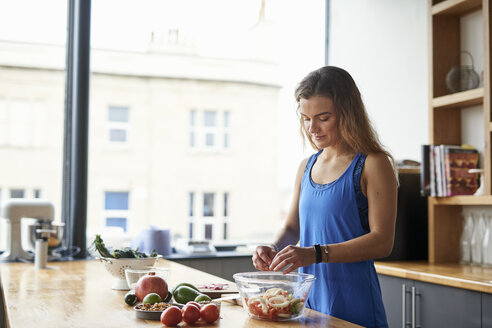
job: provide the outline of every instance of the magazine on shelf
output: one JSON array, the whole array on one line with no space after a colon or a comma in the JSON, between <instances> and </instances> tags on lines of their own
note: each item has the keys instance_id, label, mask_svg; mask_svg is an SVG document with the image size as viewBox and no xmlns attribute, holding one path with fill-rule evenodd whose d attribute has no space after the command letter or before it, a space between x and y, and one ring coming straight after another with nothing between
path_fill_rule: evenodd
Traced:
<instances>
[{"instance_id":1,"label":"magazine on shelf","mask_svg":"<svg viewBox=\"0 0 492 328\"><path fill-rule=\"evenodd\" d=\"M443 197L461 195L473 195L479 186L479 173L469 173L470 169L478 167L479 155L477 149L472 149L464 148L458 145L422 145L422 161L423 165L421 169L421 193L423 196L428 195L436 197ZM426 181L426 175L428 178L428 184Z\"/></svg>"}]
</instances>

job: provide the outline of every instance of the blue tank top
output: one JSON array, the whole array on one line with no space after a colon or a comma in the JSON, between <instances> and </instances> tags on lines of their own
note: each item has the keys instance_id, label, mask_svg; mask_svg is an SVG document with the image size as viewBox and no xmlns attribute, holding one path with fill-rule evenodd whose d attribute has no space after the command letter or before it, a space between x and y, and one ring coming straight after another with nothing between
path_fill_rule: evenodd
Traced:
<instances>
[{"instance_id":1,"label":"blue tank top","mask_svg":"<svg viewBox=\"0 0 492 328\"><path fill-rule=\"evenodd\" d=\"M309 247L315 244L330 244L343 242L360 236L369 232L367 204L367 199L363 194L360 187L360 178L366 156L358 153L348 167L338 179L328 184L322 185L315 183L311 177L312 168L321 151L309 157L302 180L299 202L300 232L300 246ZM367 327L388 327L378 279L373 260L345 263L320 263L301 268L298 271L315 275L316 279L308 299L307 306L312 309L354 323Z\"/></svg>"}]
</instances>

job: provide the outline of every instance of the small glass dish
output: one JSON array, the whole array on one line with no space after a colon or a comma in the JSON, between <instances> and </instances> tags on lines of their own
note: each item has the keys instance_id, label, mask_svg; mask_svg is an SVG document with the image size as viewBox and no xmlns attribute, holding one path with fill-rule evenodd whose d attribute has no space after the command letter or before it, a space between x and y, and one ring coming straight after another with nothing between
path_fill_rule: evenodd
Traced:
<instances>
[{"instance_id":1,"label":"small glass dish","mask_svg":"<svg viewBox=\"0 0 492 328\"><path fill-rule=\"evenodd\" d=\"M156 276L159 276L163 278L167 283L167 281L169 270L168 268L160 267L147 267L142 269L138 269L126 268L125 271L125 275L127 283L130 289L130 290L134 290L134 288L136 284L140 278L141 277L151 272L154 272Z\"/></svg>"}]
</instances>

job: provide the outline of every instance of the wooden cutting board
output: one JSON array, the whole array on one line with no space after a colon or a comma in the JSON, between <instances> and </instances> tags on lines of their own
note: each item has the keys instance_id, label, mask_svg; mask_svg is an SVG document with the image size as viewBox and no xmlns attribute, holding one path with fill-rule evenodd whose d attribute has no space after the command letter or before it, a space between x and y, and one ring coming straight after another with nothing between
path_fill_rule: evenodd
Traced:
<instances>
[{"instance_id":1,"label":"wooden cutting board","mask_svg":"<svg viewBox=\"0 0 492 328\"><path fill-rule=\"evenodd\" d=\"M226 286L223 286L223 289L216 289L218 290L207 288L201 288L205 286L197 286L201 293L205 294L209 296L213 299L219 298L223 295L225 295L239 292L236 285L233 283L231 283Z\"/></svg>"}]
</instances>

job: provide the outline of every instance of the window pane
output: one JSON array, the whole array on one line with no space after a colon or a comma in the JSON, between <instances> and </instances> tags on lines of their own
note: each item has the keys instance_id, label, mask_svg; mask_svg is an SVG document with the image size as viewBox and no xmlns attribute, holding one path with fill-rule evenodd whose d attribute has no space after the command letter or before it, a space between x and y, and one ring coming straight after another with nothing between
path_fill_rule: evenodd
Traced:
<instances>
[{"instance_id":1,"label":"window pane","mask_svg":"<svg viewBox=\"0 0 492 328\"><path fill-rule=\"evenodd\" d=\"M210 133L206 133L205 136L205 145L210 147L214 146L214 134Z\"/></svg>"},{"instance_id":2,"label":"window pane","mask_svg":"<svg viewBox=\"0 0 492 328\"><path fill-rule=\"evenodd\" d=\"M189 225L189 233L188 235L189 239L193 239L193 222L190 222Z\"/></svg>"},{"instance_id":3,"label":"window pane","mask_svg":"<svg viewBox=\"0 0 492 328\"><path fill-rule=\"evenodd\" d=\"M123 228L123 231L127 232L127 219L125 218L114 218L110 217L112 218L106 218L106 226L113 227L119 227Z\"/></svg>"},{"instance_id":4,"label":"window pane","mask_svg":"<svg viewBox=\"0 0 492 328\"><path fill-rule=\"evenodd\" d=\"M190 113L190 126L193 127L194 127L196 123L195 124L196 120L196 112L195 110L191 110Z\"/></svg>"},{"instance_id":5,"label":"window pane","mask_svg":"<svg viewBox=\"0 0 492 328\"><path fill-rule=\"evenodd\" d=\"M224 193L224 214L223 212L224 217L227 217L228 215L228 205L229 207L228 201L229 195L228 193Z\"/></svg>"},{"instance_id":6,"label":"window pane","mask_svg":"<svg viewBox=\"0 0 492 328\"><path fill-rule=\"evenodd\" d=\"M203 216L214 216L214 194L212 193L204 193L203 198Z\"/></svg>"},{"instance_id":7,"label":"window pane","mask_svg":"<svg viewBox=\"0 0 492 328\"><path fill-rule=\"evenodd\" d=\"M229 134L227 133L225 133L223 137L224 137L224 148L229 148Z\"/></svg>"},{"instance_id":8,"label":"window pane","mask_svg":"<svg viewBox=\"0 0 492 328\"><path fill-rule=\"evenodd\" d=\"M195 193L191 192L189 194L189 216L192 217L193 217L194 213L194 194Z\"/></svg>"},{"instance_id":9,"label":"window pane","mask_svg":"<svg viewBox=\"0 0 492 328\"><path fill-rule=\"evenodd\" d=\"M195 134L194 132L190 132L190 147L195 147Z\"/></svg>"},{"instance_id":10,"label":"window pane","mask_svg":"<svg viewBox=\"0 0 492 328\"><path fill-rule=\"evenodd\" d=\"M14 1L0 1L0 156L0 181L3 186L13 186L16 190L5 189L3 196L4 200L9 197L21 198L42 197L53 204L56 222L61 220L64 126L65 80L66 70L67 8L68 0L16 0ZM39 190L39 196L35 190Z\"/></svg>"},{"instance_id":11,"label":"window pane","mask_svg":"<svg viewBox=\"0 0 492 328\"><path fill-rule=\"evenodd\" d=\"M206 224L205 227L205 233L204 238L208 240L212 239L213 235L213 225L211 224Z\"/></svg>"},{"instance_id":12,"label":"window pane","mask_svg":"<svg viewBox=\"0 0 492 328\"><path fill-rule=\"evenodd\" d=\"M24 198L24 190L20 189L11 189L10 192L10 198Z\"/></svg>"},{"instance_id":13,"label":"window pane","mask_svg":"<svg viewBox=\"0 0 492 328\"><path fill-rule=\"evenodd\" d=\"M111 122L129 122L128 115L129 117L128 112L129 112L128 108L124 107L109 107L108 114L108 120Z\"/></svg>"},{"instance_id":14,"label":"window pane","mask_svg":"<svg viewBox=\"0 0 492 328\"><path fill-rule=\"evenodd\" d=\"M127 139L127 132L126 130L116 129L111 129L110 132L110 141L115 142L125 142Z\"/></svg>"},{"instance_id":15,"label":"window pane","mask_svg":"<svg viewBox=\"0 0 492 328\"><path fill-rule=\"evenodd\" d=\"M214 111L205 111L204 114L204 126L207 127L215 127L216 125L216 112Z\"/></svg>"},{"instance_id":16,"label":"window pane","mask_svg":"<svg viewBox=\"0 0 492 328\"><path fill-rule=\"evenodd\" d=\"M224 126L225 128L229 127L229 115L230 117L229 112L225 111L227 112L224 112Z\"/></svg>"},{"instance_id":17,"label":"window pane","mask_svg":"<svg viewBox=\"0 0 492 328\"><path fill-rule=\"evenodd\" d=\"M282 205L280 189L290 187L291 176L289 166L298 160L279 161L279 156L294 156L295 151L303 152L297 128L296 110L292 108L293 91L300 78L316 67L322 66L324 59L324 1L240 0L188 0L176 1L136 0L100 0L92 2L91 23L91 62L89 118L90 143L89 148L87 225L89 229L96 229L102 218L121 215L107 215L100 204L105 204L104 191L125 190L132 194L132 206L128 211L128 234L137 235L145 226L171 226L173 235L188 238L190 234L190 220L195 225L193 238L204 239L204 224L212 224L214 239L223 239L223 213L233 224L228 225L227 238L248 239L269 242L274 236ZM109 121L108 107L127 107L127 114L112 114ZM123 130L111 137L113 146L125 143L125 147L108 147L111 130ZM270 149L271 160L261 162L254 159L265 157L265 149ZM223 209L223 194L229 192L228 209ZM204 191L215 191L218 198L207 196L203 199ZM303 40L303 47L292 47L292 40ZM267 192L257 194L258 180ZM269 179L288 171L283 179ZM196 191L192 202L189 194L191 190ZM272 129L272 121L282 129ZM292 24L292 17L296 17L297 24ZM301 146L295 149L292 140ZM280 186L278 180L288 186Z\"/></svg>"},{"instance_id":18,"label":"window pane","mask_svg":"<svg viewBox=\"0 0 492 328\"><path fill-rule=\"evenodd\" d=\"M35 198L41 198L41 190L39 189L35 189L33 192L34 199Z\"/></svg>"},{"instance_id":19,"label":"window pane","mask_svg":"<svg viewBox=\"0 0 492 328\"><path fill-rule=\"evenodd\" d=\"M105 209L108 210L128 210L128 206L129 194L126 192L106 192L105 195Z\"/></svg>"}]
</instances>

